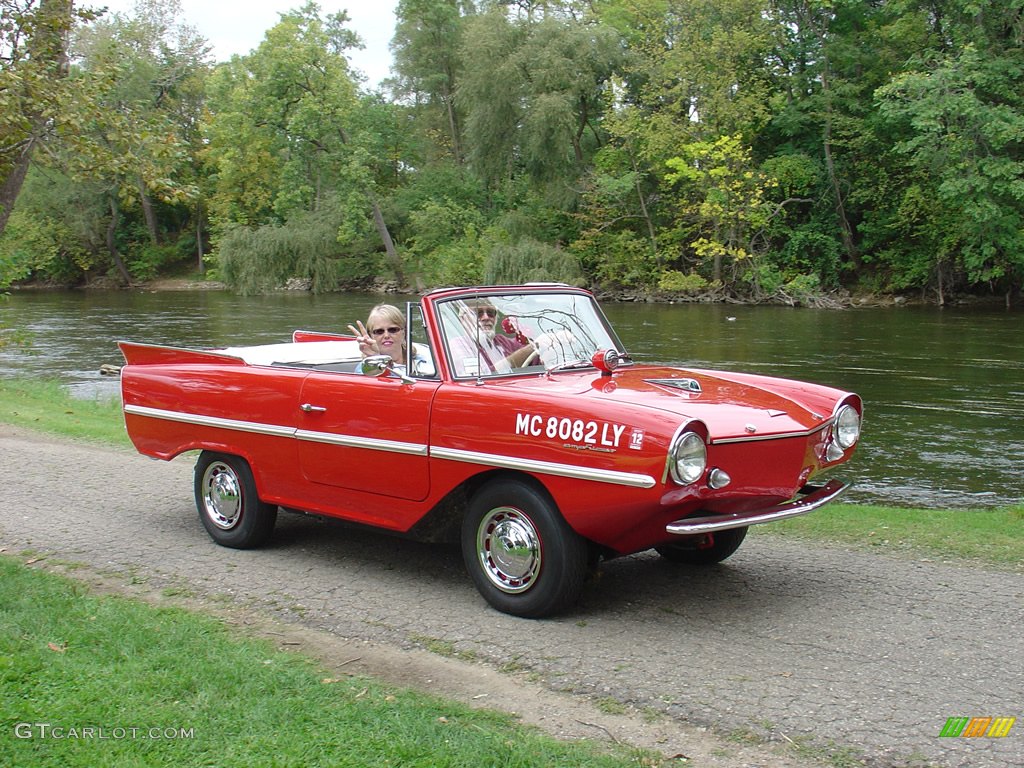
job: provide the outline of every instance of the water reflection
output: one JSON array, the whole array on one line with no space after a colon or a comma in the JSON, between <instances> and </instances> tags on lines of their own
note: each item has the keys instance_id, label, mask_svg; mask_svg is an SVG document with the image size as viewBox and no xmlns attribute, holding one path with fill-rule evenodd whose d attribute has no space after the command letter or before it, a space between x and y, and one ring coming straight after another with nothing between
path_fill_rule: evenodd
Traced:
<instances>
[{"instance_id":1,"label":"water reflection","mask_svg":"<svg viewBox=\"0 0 1024 768\"><path fill-rule=\"evenodd\" d=\"M851 499L896 504L955 507L986 506L1024 501L1024 338L1021 312L920 309L861 309L837 311L760 307L623 303L604 306L620 337L638 361L748 371L815 381L862 394L867 405L864 440L856 458L840 473L857 481ZM316 296L298 293L246 299L221 292L71 292L16 294L0 304L0 321L31 333L32 353L0 349L0 375L28 374L60 377L80 396L117 393L117 381L99 376L100 363L120 363L117 339L198 347L264 343L286 339L293 329L341 330L382 299L379 295L355 294ZM398 304L411 297L387 297Z\"/></svg>"}]
</instances>

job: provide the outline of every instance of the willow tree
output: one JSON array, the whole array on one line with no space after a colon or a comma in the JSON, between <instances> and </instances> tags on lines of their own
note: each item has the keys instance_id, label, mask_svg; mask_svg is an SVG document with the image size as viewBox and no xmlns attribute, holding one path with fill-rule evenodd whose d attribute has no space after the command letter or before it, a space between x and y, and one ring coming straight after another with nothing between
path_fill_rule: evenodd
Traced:
<instances>
[{"instance_id":1,"label":"willow tree","mask_svg":"<svg viewBox=\"0 0 1024 768\"><path fill-rule=\"evenodd\" d=\"M605 139L600 123L611 78L621 60L622 50L617 33L593 20L580 21L553 13L536 18L513 19L498 9L471 19L466 28L463 58L474 63L464 74L458 96L466 112L467 153L476 171L493 186L520 174L565 196Z\"/></svg>"}]
</instances>

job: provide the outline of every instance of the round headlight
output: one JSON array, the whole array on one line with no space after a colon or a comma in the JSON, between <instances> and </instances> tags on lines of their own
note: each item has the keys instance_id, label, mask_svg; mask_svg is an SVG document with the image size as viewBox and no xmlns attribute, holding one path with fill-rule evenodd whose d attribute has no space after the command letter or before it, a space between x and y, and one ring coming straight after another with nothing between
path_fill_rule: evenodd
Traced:
<instances>
[{"instance_id":1,"label":"round headlight","mask_svg":"<svg viewBox=\"0 0 1024 768\"><path fill-rule=\"evenodd\" d=\"M837 444L845 450L854 446L859 439L861 422L859 414L855 408L845 404L836 414L833 433Z\"/></svg>"},{"instance_id":2,"label":"round headlight","mask_svg":"<svg viewBox=\"0 0 1024 768\"><path fill-rule=\"evenodd\" d=\"M707 459L706 445L700 435L693 432L685 432L677 439L670 453L670 471L673 478L678 484L687 485L697 481L703 474L706 467Z\"/></svg>"}]
</instances>

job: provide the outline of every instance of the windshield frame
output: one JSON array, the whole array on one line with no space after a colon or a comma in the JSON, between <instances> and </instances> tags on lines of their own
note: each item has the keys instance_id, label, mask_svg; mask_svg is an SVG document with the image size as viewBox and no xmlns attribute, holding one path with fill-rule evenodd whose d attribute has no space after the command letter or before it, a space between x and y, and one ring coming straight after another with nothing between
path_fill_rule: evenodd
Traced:
<instances>
[{"instance_id":1,"label":"windshield frame","mask_svg":"<svg viewBox=\"0 0 1024 768\"><path fill-rule=\"evenodd\" d=\"M483 381L503 377L534 377L562 370L580 370L593 367L591 360L594 352L613 348L629 363L629 359L620 340L590 291L563 286L543 287L529 285L441 291L431 302L440 344L444 349L449 375L455 380ZM532 352L529 364L520 364L525 351L517 355L514 351L528 346Z\"/></svg>"}]
</instances>

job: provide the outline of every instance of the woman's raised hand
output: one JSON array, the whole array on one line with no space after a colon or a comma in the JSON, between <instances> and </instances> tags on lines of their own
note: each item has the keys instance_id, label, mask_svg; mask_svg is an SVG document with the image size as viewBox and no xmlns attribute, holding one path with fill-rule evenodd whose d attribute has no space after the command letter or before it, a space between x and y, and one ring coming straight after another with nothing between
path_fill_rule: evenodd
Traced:
<instances>
[{"instance_id":1,"label":"woman's raised hand","mask_svg":"<svg viewBox=\"0 0 1024 768\"><path fill-rule=\"evenodd\" d=\"M358 329L349 324L348 328L352 334L357 340L361 354L365 357L379 353L377 346L362 321L357 320L356 322Z\"/></svg>"}]
</instances>

